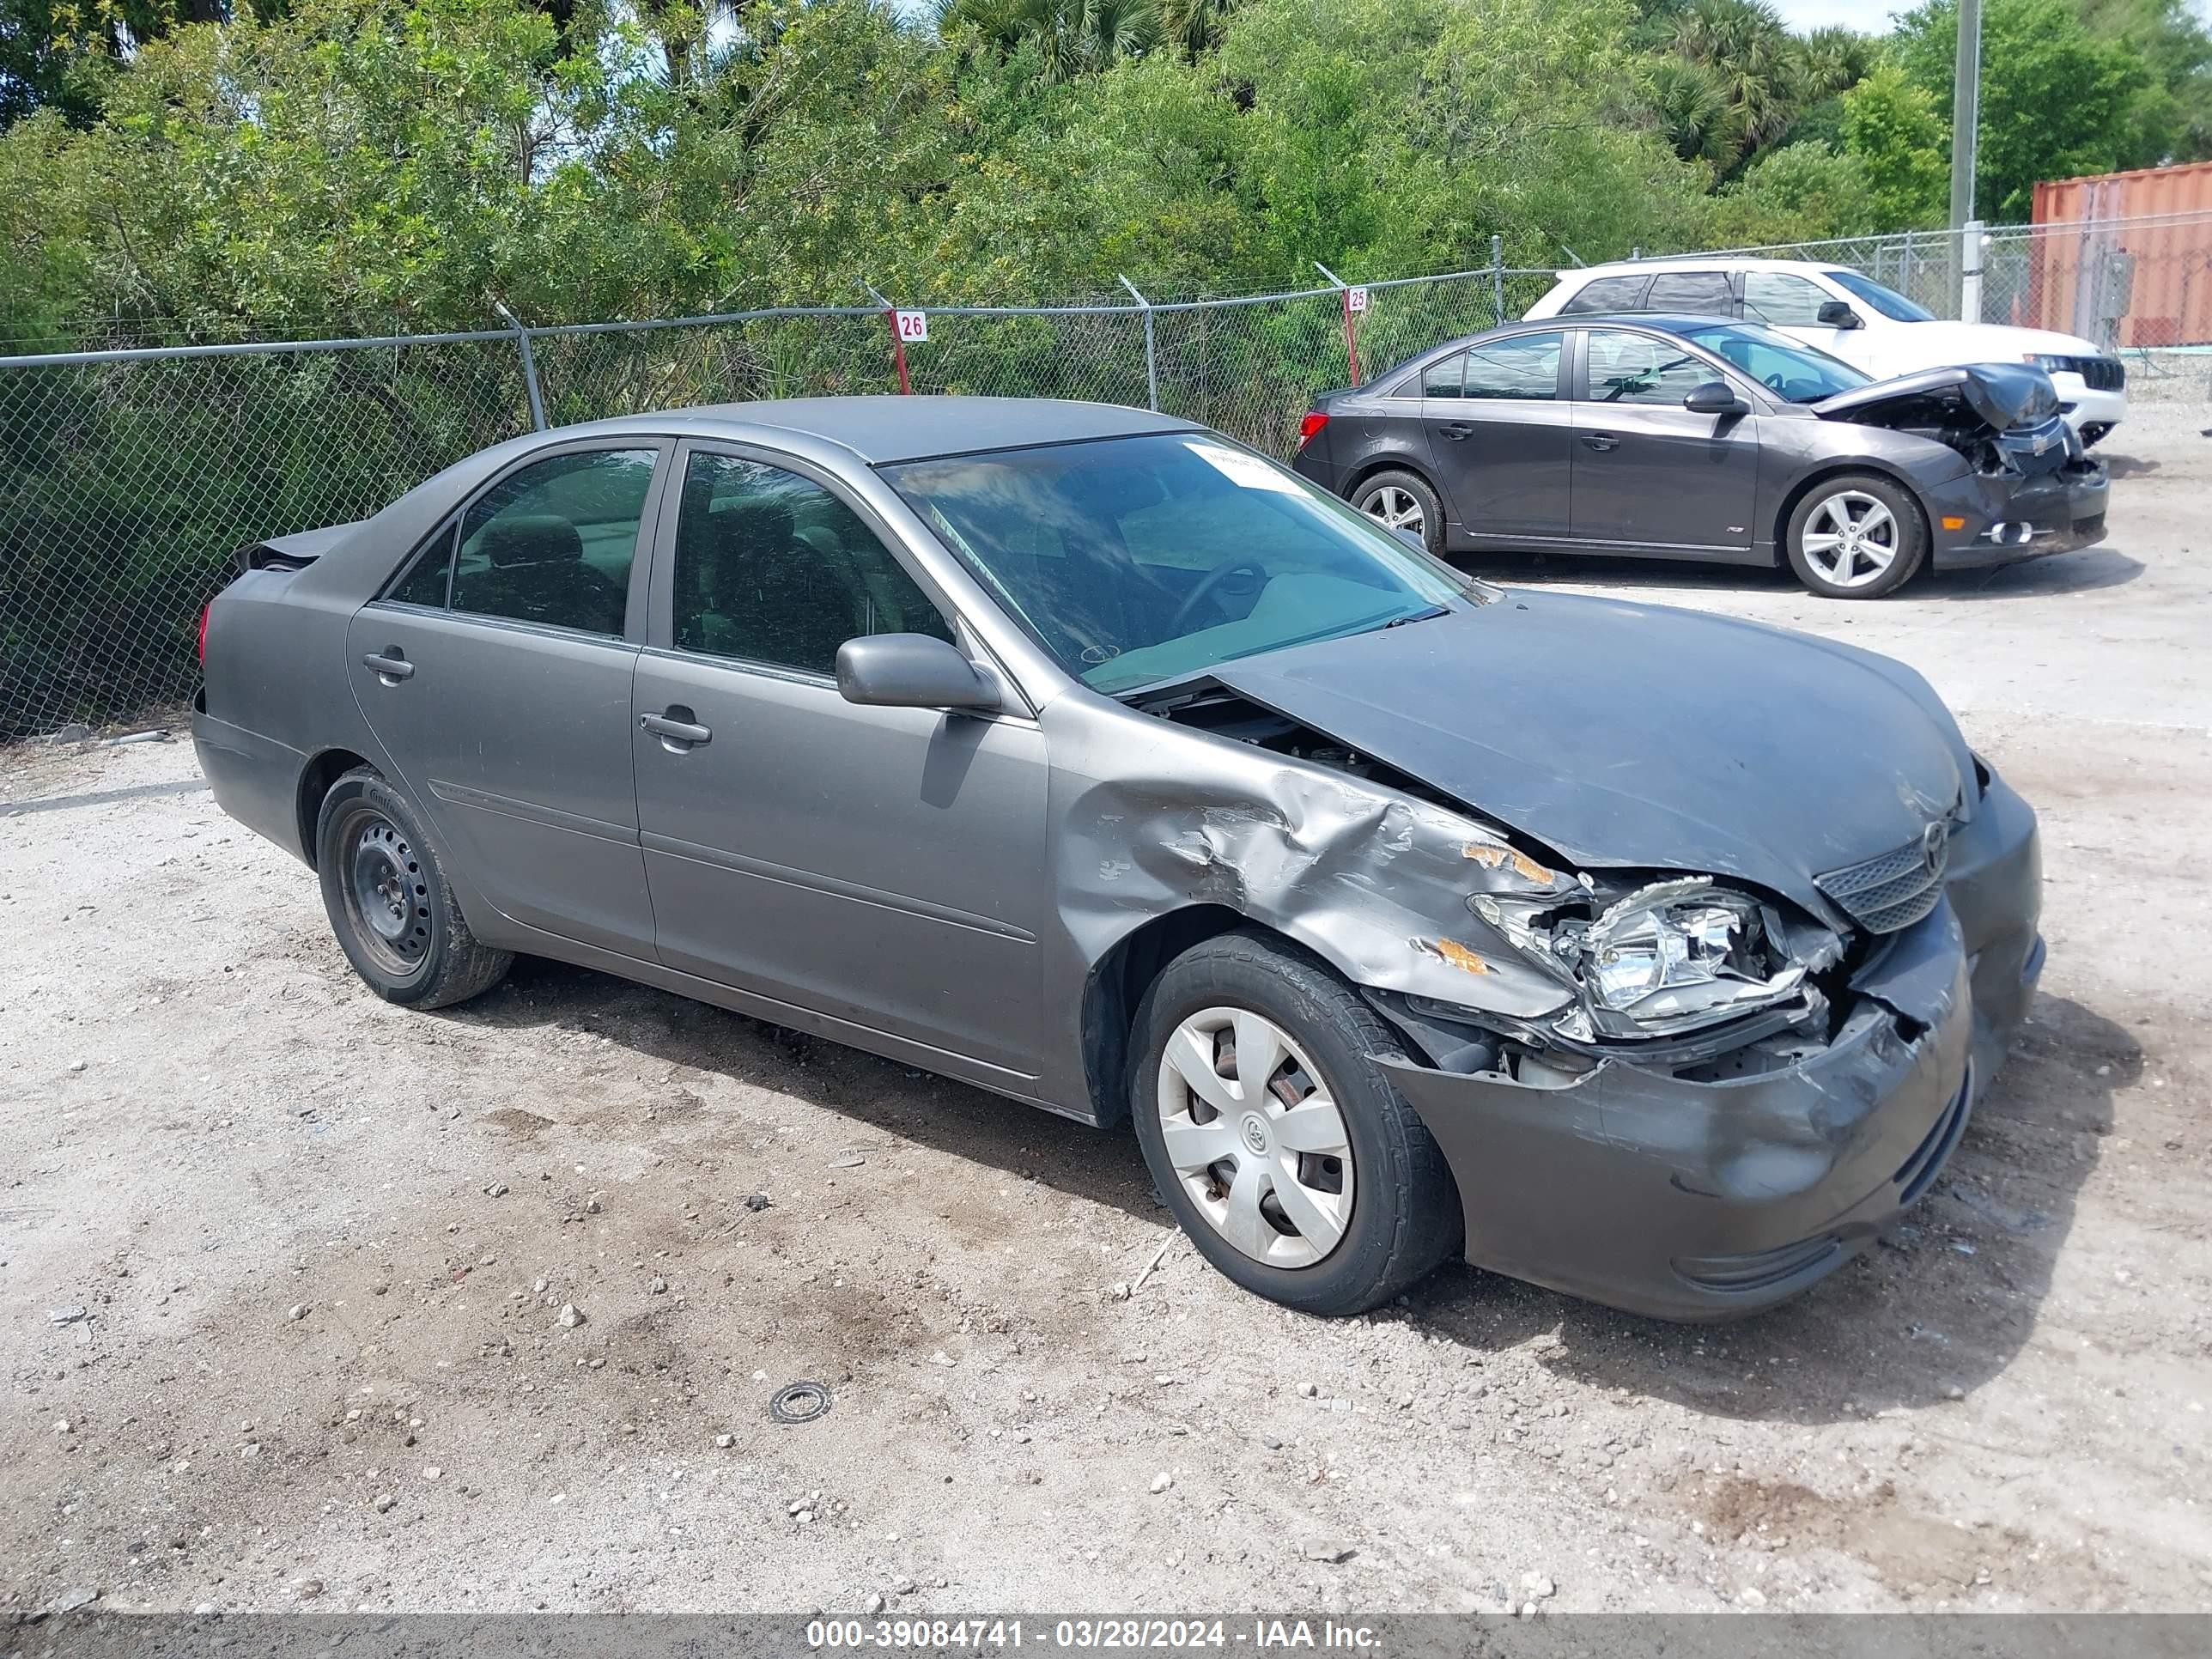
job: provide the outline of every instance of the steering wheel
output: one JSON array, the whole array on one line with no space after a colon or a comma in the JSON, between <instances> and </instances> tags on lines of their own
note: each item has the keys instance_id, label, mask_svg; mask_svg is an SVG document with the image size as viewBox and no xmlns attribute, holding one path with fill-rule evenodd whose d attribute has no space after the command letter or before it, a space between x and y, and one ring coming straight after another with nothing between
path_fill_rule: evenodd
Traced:
<instances>
[{"instance_id":1,"label":"steering wheel","mask_svg":"<svg viewBox=\"0 0 2212 1659\"><path fill-rule=\"evenodd\" d=\"M1208 599L1237 572L1247 572L1256 577L1262 588L1269 579L1267 570L1255 558L1247 556L1228 561L1208 572L1182 600L1172 617L1165 638L1179 638L1186 630L1186 625L1200 603Z\"/></svg>"}]
</instances>

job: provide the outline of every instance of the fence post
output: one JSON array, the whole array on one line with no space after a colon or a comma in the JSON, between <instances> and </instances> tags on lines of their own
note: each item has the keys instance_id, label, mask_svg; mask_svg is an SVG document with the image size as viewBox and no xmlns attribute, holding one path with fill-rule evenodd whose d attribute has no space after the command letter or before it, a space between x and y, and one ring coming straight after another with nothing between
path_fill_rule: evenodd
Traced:
<instances>
[{"instance_id":1,"label":"fence post","mask_svg":"<svg viewBox=\"0 0 2212 1659\"><path fill-rule=\"evenodd\" d=\"M1157 367L1154 321L1152 309L1146 298L1124 275L1117 278L1143 309L1143 317L1148 389L1148 407L1157 412L1160 407Z\"/></svg>"},{"instance_id":2,"label":"fence post","mask_svg":"<svg viewBox=\"0 0 2212 1659\"><path fill-rule=\"evenodd\" d=\"M1364 381L1356 346L1356 335L1350 288L1338 276L1318 261L1313 261L1315 268L1339 289L1349 371L1354 386Z\"/></svg>"},{"instance_id":3,"label":"fence post","mask_svg":"<svg viewBox=\"0 0 2212 1659\"><path fill-rule=\"evenodd\" d=\"M900 333L897 307L872 286L864 281L861 285L874 301L883 308L893 345L893 359L898 392L901 396L910 395L910 386L902 340Z\"/></svg>"},{"instance_id":4,"label":"fence post","mask_svg":"<svg viewBox=\"0 0 2212 1659\"><path fill-rule=\"evenodd\" d=\"M1982 319L1982 296L1984 221L1969 218L1960 232L1960 321L1979 324Z\"/></svg>"},{"instance_id":5,"label":"fence post","mask_svg":"<svg viewBox=\"0 0 2212 1659\"><path fill-rule=\"evenodd\" d=\"M494 309L505 320L512 330L519 347L521 363L525 374L527 399L534 430L543 431L548 428L531 338L528 331L503 301L494 300Z\"/></svg>"},{"instance_id":6,"label":"fence post","mask_svg":"<svg viewBox=\"0 0 2212 1659\"><path fill-rule=\"evenodd\" d=\"M1493 234L1491 238L1491 270L1494 309L1494 325L1502 326L1505 320L1504 313L1504 274L1502 247L1502 234Z\"/></svg>"}]
</instances>

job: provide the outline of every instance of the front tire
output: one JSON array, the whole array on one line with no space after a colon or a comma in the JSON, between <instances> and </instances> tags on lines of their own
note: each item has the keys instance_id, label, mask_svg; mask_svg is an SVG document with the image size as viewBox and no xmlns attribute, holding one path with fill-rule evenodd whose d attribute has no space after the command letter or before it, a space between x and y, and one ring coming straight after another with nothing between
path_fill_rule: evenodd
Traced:
<instances>
[{"instance_id":1,"label":"front tire","mask_svg":"<svg viewBox=\"0 0 2212 1659\"><path fill-rule=\"evenodd\" d=\"M1372 475L1361 482L1350 496L1352 506L1388 529L1409 532L1419 536L1427 552L1440 556L1443 552L1444 515L1438 498L1425 480L1406 471L1387 471Z\"/></svg>"},{"instance_id":2,"label":"front tire","mask_svg":"<svg viewBox=\"0 0 2212 1659\"><path fill-rule=\"evenodd\" d=\"M1251 933L1231 933L1197 945L1169 963L1147 991L1137 1013L1131 1105L1138 1137L1154 1180L1195 1246L1218 1271L1244 1288L1301 1311L1326 1316L1358 1314L1388 1301L1427 1274L1457 1247L1461 1217L1455 1186L1432 1137L1372 1057L1403 1058L1401 1045L1381 1019L1326 967L1297 948Z\"/></svg>"},{"instance_id":3,"label":"front tire","mask_svg":"<svg viewBox=\"0 0 2212 1659\"><path fill-rule=\"evenodd\" d=\"M343 774L325 798L317 817L317 865L325 908L338 942L362 980L386 1001L422 1009L448 1006L479 994L503 979L513 963L513 953L482 945L470 930L413 805L372 769L362 768Z\"/></svg>"},{"instance_id":4,"label":"front tire","mask_svg":"<svg viewBox=\"0 0 2212 1659\"><path fill-rule=\"evenodd\" d=\"M1787 553L1792 569L1808 590L1830 598L1865 599L1882 597L1898 589L1914 574L1926 556L1929 538L1927 523L1915 498L1887 477L1864 472L1822 480L1796 505L1786 529Z\"/></svg>"}]
</instances>

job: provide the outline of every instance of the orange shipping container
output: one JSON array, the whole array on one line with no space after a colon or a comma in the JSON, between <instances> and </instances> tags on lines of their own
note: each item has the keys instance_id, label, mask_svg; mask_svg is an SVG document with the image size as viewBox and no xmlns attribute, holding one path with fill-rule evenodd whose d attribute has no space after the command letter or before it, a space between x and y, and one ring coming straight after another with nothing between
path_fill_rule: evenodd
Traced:
<instances>
[{"instance_id":1,"label":"orange shipping container","mask_svg":"<svg viewBox=\"0 0 2212 1659\"><path fill-rule=\"evenodd\" d=\"M2212 161L2038 183L2033 193L2033 252L2023 322L2124 347L2147 348L2212 343Z\"/></svg>"}]
</instances>

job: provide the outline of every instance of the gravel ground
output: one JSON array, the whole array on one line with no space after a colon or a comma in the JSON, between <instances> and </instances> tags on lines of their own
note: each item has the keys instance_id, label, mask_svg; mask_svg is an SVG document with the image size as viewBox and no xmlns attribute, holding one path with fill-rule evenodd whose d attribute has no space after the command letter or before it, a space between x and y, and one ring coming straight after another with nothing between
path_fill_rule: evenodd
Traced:
<instances>
[{"instance_id":1,"label":"gravel ground","mask_svg":"<svg viewBox=\"0 0 2212 1659\"><path fill-rule=\"evenodd\" d=\"M0 754L0 1604L29 1611L91 1592L118 1607L495 1609L1198 1609L2203 1608L2212 1605L2208 1126L2207 799L2212 799L2211 446L2187 411L2118 434L2112 539L2102 548L1982 576L1923 580L1897 601L1828 605L1764 575L1554 561L1495 573L1781 619L1894 653L1926 672L2045 821L2050 962L2042 1001L1944 1180L1886 1244L1786 1310L1729 1328L1672 1328L1455 1267L1380 1316L1317 1323L1237 1292L1178 1242L1127 1135L1106 1136L915 1072L583 971L532 962L477 1004L422 1016L374 1001L347 969L306 872L216 812L182 743ZM771 1422L769 1396L797 1378L827 1383L835 1405L811 1425Z\"/></svg>"}]
</instances>

